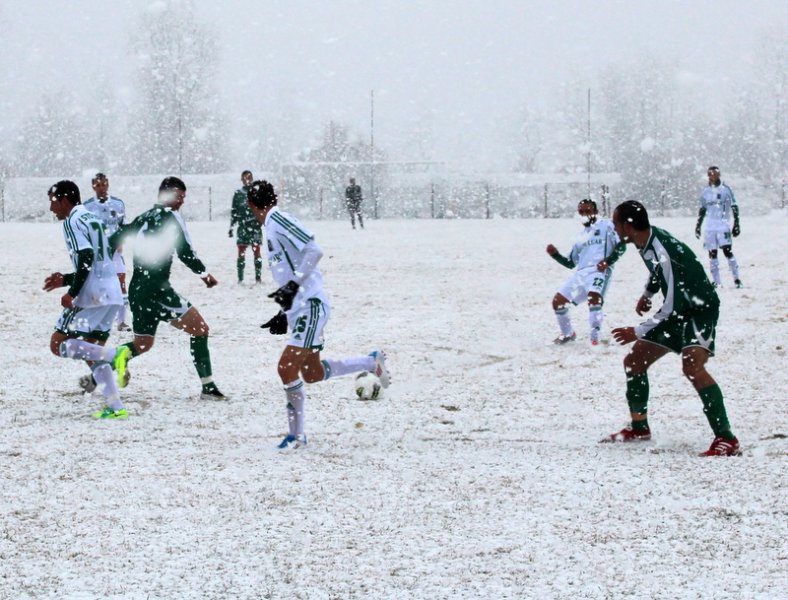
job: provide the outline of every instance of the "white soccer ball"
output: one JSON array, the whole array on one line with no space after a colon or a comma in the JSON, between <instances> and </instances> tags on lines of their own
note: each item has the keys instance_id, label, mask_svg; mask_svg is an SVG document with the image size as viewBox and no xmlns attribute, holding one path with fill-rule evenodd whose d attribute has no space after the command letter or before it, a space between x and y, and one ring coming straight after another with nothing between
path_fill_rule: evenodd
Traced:
<instances>
[{"instance_id":1,"label":"white soccer ball","mask_svg":"<svg viewBox=\"0 0 788 600\"><path fill-rule=\"evenodd\" d=\"M360 373L356 376L354 381L355 387L355 392L358 399L363 401L378 400L382 395L382 386L379 378L372 373L365 371Z\"/></svg>"}]
</instances>

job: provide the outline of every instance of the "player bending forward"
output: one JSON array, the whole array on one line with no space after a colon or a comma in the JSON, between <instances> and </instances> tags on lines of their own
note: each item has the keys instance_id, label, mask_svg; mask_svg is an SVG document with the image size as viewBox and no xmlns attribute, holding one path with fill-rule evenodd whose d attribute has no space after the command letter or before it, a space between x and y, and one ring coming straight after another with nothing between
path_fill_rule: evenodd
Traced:
<instances>
[{"instance_id":1,"label":"player bending forward","mask_svg":"<svg viewBox=\"0 0 788 600\"><path fill-rule=\"evenodd\" d=\"M614 211L613 220L618 235L626 243L634 243L650 275L643 293L636 306L639 316L651 310L651 298L658 290L664 295L664 303L652 317L636 327L621 327L613 329L614 339L623 345L635 342L624 360L626 379L626 396L632 421L629 426L601 440L605 442L634 442L651 438L647 417L649 394L648 368L670 351L681 354L683 373L690 381L702 400L704 412L715 436L710 447L700 456L731 456L740 454L738 440L731 431L721 389L705 367L709 357L714 355L716 327L719 315L719 299L701 264L690 248L662 229L651 226L645 207L637 201L629 200L619 205Z\"/></svg>"},{"instance_id":2,"label":"player bending forward","mask_svg":"<svg viewBox=\"0 0 788 600\"><path fill-rule=\"evenodd\" d=\"M554 340L554 344L564 344L576 340L576 334L572 326L569 314L569 304L577 305L587 300L589 312L590 339L592 345L599 345L603 316L603 307L604 297L612 278L612 266L625 251L625 245L619 239L609 219L598 219L598 211L596 203L589 199L582 199L578 205L578 212L583 228L568 257L562 256L554 245L549 244L546 249L547 253L560 264L570 269L577 267L576 272L567 279L555 295L551 303L560 329L559 336Z\"/></svg>"},{"instance_id":3,"label":"player bending forward","mask_svg":"<svg viewBox=\"0 0 788 600\"><path fill-rule=\"evenodd\" d=\"M123 303L120 286L102 222L82 205L78 187L74 182L63 179L49 189L50 211L62 222L65 241L76 272L68 274L54 272L45 279L44 290L49 291L68 285L68 289L61 298L62 312L50 341L50 351L60 357L86 361L90 367L107 405L94 417L106 419L125 419L128 415L121 400L111 365L117 354L115 347L105 347L114 320Z\"/></svg>"},{"instance_id":4,"label":"player bending forward","mask_svg":"<svg viewBox=\"0 0 788 600\"><path fill-rule=\"evenodd\" d=\"M275 283L281 287L269 295L282 307L279 313L263 325L273 334L284 334L290 331L290 338L278 362L278 372L284 386L289 431L279 444L280 449L296 449L306 445L305 422L305 396L304 383L314 383L338 376L369 370L379 377L384 388L389 386L390 378L385 362L385 352L375 351L368 355L342 359L321 359L320 352L323 347L323 331L330 317L330 306L318 264L323 255L312 234L295 217L278 209L276 194L272 185L266 181L255 181L248 193L248 205L264 228L267 247L268 263Z\"/></svg>"}]
</instances>

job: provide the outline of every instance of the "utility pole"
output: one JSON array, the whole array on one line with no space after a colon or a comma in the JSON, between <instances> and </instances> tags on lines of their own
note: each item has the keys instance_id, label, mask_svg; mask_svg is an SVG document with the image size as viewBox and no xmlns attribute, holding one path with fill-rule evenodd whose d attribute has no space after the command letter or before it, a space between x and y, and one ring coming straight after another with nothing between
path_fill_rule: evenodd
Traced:
<instances>
[{"instance_id":1,"label":"utility pole","mask_svg":"<svg viewBox=\"0 0 788 600\"><path fill-rule=\"evenodd\" d=\"M378 217L378 205L377 196L375 192L375 165L374 142L374 88L370 95L370 147L371 155L370 159L371 163L370 178L370 191L373 202L373 216L376 220Z\"/></svg>"},{"instance_id":2,"label":"utility pole","mask_svg":"<svg viewBox=\"0 0 788 600\"><path fill-rule=\"evenodd\" d=\"M587 94L587 162L587 198L591 199L591 89L588 87Z\"/></svg>"}]
</instances>

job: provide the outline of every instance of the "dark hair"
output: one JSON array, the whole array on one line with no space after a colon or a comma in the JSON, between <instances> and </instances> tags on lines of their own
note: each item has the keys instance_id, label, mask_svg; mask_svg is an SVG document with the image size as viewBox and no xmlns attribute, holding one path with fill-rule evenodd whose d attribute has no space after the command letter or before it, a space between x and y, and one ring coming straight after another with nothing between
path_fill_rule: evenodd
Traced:
<instances>
[{"instance_id":1,"label":"dark hair","mask_svg":"<svg viewBox=\"0 0 788 600\"><path fill-rule=\"evenodd\" d=\"M257 208L263 210L277 204L277 197L273 185L264 180L259 180L253 182L248 191L247 196L250 203Z\"/></svg>"},{"instance_id":2,"label":"dark hair","mask_svg":"<svg viewBox=\"0 0 788 600\"><path fill-rule=\"evenodd\" d=\"M159 187L159 192L167 190L178 189L184 192L188 191L185 184L182 180L174 176L170 176L163 179Z\"/></svg>"},{"instance_id":3,"label":"dark hair","mask_svg":"<svg viewBox=\"0 0 788 600\"><path fill-rule=\"evenodd\" d=\"M717 166L711 165L713 166L708 167L707 171L714 171L719 172L720 170L718 166Z\"/></svg>"},{"instance_id":4,"label":"dark hair","mask_svg":"<svg viewBox=\"0 0 788 600\"><path fill-rule=\"evenodd\" d=\"M241 176L242 178L248 174L249 175L253 175L251 171L249 170L244 170L243 172L242 170Z\"/></svg>"},{"instance_id":5,"label":"dark hair","mask_svg":"<svg viewBox=\"0 0 788 600\"><path fill-rule=\"evenodd\" d=\"M93 177L91 182L92 184L96 184L99 180L105 180L107 179L106 175L102 172L97 172Z\"/></svg>"},{"instance_id":6,"label":"dark hair","mask_svg":"<svg viewBox=\"0 0 788 600\"><path fill-rule=\"evenodd\" d=\"M598 208L596 202L590 199L586 198L584 199L583 199L578 203L579 205L590 204L593 208L595 212L598 212Z\"/></svg>"},{"instance_id":7,"label":"dark hair","mask_svg":"<svg viewBox=\"0 0 788 600\"><path fill-rule=\"evenodd\" d=\"M81 204L81 196L78 186L73 181L67 180L61 180L50 187L48 191L49 198L68 199L72 205L76 205Z\"/></svg>"},{"instance_id":8,"label":"dark hair","mask_svg":"<svg viewBox=\"0 0 788 600\"><path fill-rule=\"evenodd\" d=\"M618 212L619 221L629 222L636 230L640 231L647 230L650 226L648 215L645 206L636 200L627 200L616 207L615 212Z\"/></svg>"}]
</instances>

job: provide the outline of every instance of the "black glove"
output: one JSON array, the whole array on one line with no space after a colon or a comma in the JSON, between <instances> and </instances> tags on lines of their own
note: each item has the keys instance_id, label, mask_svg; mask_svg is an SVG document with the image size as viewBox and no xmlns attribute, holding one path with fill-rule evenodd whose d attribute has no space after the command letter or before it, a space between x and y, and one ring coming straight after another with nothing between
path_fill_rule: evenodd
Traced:
<instances>
[{"instance_id":1,"label":"black glove","mask_svg":"<svg viewBox=\"0 0 788 600\"><path fill-rule=\"evenodd\" d=\"M292 307L293 300L299 290L299 286L296 282L292 280L282 286L274 292L268 295L269 298L273 298L277 304L281 306L282 310L287 311Z\"/></svg>"},{"instance_id":2,"label":"black glove","mask_svg":"<svg viewBox=\"0 0 788 600\"><path fill-rule=\"evenodd\" d=\"M228 237L232 238L234 234L232 228L230 228L228 233Z\"/></svg>"},{"instance_id":3,"label":"black glove","mask_svg":"<svg viewBox=\"0 0 788 600\"><path fill-rule=\"evenodd\" d=\"M701 225L699 222L696 226L695 231L695 237L699 239L701 236Z\"/></svg>"},{"instance_id":4,"label":"black glove","mask_svg":"<svg viewBox=\"0 0 788 600\"><path fill-rule=\"evenodd\" d=\"M738 237L740 234L740 226L738 220L736 220L733 225L732 232L733 237Z\"/></svg>"},{"instance_id":5,"label":"black glove","mask_svg":"<svg viewBox=\"0 0 788 600\"><path fill-rule=\"evenodd\" d=\"M262 329L268 328L270 333L275 335L287 334L287 319L284 311L280 311L268 321L260 326Z\"/></svg>"}]
</instances>

